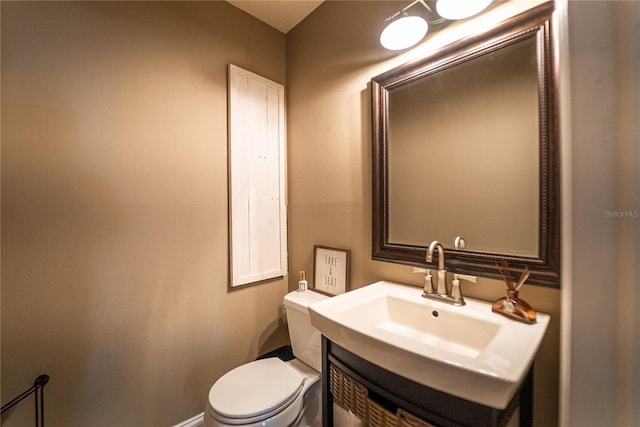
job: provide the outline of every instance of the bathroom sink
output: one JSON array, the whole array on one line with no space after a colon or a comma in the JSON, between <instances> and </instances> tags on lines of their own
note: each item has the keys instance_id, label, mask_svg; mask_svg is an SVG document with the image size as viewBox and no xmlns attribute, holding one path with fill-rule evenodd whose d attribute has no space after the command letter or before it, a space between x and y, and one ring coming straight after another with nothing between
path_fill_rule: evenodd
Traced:
<instances>
[{"instance_id":1,"label":"bathroom sink","mask_svg":"<svg viewBox=\"0 0 640 427\"><path fill-rule=\"evenodd\" d=\"M522 382L532 362L549 323L549 316L539 312L536 323L531 325L517 322L492 312L491 303L467 298L465 306L455 306L421 297L422 289L383 281L312 304L309 308L312 325L330 340L359 356L390 371L421 384L464 399L498 409L506 407Z\"/></svg>"}]
</instances>

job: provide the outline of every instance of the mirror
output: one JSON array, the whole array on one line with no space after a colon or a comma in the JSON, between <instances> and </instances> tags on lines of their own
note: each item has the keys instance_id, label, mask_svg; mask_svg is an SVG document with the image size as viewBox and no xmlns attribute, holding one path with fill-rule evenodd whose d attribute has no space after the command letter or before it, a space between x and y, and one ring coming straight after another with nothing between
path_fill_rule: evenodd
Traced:
<instances>
[{"instance_id":1,"label":"mirror","mask_svg":"<svg viewBox=\"0 0 640 427\"><path fill-rule=\"evenodd\" d=\"M396 68L372 79L373 145L373 259L424 266L427 246L436 239L444 245L447 268L452 271L500 279L495 263L506 259L517 273L527 265L532 273L527 283L557 287L559 278L559 207L556 88L551 21L553 3L549 2L516 16L485 32L446 47L430 56ZM466 249L454 249L453 243L456 236L464 236Z\"/></svg>"},{"instance_id":2,"label":"mirror","mask_svg":"<svg viewBox=\"0 0 640 427\"><path fill-rule=\"evenodd\" d=\"M412 81L389 92L388 163L388 212L389 242L421 246L427 239L452 243L452 236L462 235L475 250L531 256L537 255L538 243L539 146L538 87L535 39L529 37L503 48L469 60L447 70ZM424 189L416 198L413 183L423 183Z\"/></svg>"}]
</instances>

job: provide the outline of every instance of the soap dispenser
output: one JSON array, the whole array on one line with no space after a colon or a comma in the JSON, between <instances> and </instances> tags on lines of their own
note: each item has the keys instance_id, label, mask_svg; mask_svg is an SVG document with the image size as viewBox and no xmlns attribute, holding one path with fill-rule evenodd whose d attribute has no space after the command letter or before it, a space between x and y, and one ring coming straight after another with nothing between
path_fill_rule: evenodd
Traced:
<instances>
[{"instance_id":1,"label":"soap dispenser","mask_svg":"<svg viewBox=\"0 0 640 427\"><path fill-rule=\"evenodd\" d=\"M305 276L305 271L300 271L299 275L299 279L298 286L299 286L298 291L300 292L304 292L306 291L308 287L308 283Z\"/></svg>"}]
</instances>

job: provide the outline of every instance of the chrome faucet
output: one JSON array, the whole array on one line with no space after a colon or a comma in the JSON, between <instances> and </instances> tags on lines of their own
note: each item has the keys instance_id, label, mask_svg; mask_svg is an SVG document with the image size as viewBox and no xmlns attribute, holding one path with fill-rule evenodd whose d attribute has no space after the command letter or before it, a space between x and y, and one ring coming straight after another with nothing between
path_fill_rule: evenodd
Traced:
<instances>
[{"instance_id":1,"label":"chrome faucet","mask_svg":"<svg viewBox=\"0 0 640 427\"><path fill-rule=\"evenodd\" d=\"M439 241L435 240L430 245L427 251L426 258L427 263L431 263L433 259L433 254L437 249L438 255L438 280L437 287L434 289L431 272L430 270L426 270L424 291L421 297L433 299L456 305L466 305L461 291L460 280L466 280L475 283L477 277L455 273L450 292L448 291L446 283L446 272L444 261L444 249L442 245ZM454 243L455 249L459 250L465 248L465 240L461 237L457 237Z\"/></svg>"},{"instance_id":2,"label":"chrome faucet","mask_svg":"<svg viewBox=\"0 0 640 427\"><path fill-rule=\"evenodd\" d=\"M466 242L463 237L459 236L457 236L454 240L454 249L458 250L462 250L466 249Z\"/></svg>"},{"instance_id":3,"label":"chrome faucet","mask_svg":"<svg viewBox=\"0 0 640 427\"><path fill-rule=\"evenodd\" d=\"M436 290L436 294L442 296L447 296L446 281L446 272L444 262L444 249L442 245L438 240L434 240L430 245L427 251L426 258L426 262L432 262L434 250L438 250L438 281Z\"/></svg>"}]
</instances>

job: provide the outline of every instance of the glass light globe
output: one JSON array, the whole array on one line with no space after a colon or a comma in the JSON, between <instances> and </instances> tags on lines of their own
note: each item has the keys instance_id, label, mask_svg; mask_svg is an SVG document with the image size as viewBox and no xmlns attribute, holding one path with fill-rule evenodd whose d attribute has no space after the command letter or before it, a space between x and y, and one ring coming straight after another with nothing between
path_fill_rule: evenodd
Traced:
<instances>
[{"instance_id":1,"label":"glass light globe","mask_svg":"<svg viewBox=\"0 0 640 427\"><path fill-rule=\"evenodd\" d=\"M437 0L436 7L437 13L442 17L451 20L457 20L466 18L476 14L488 7L492 0Z\"/></svg>"},{"instance_id":2,"label":"glass light globe","mask_svg":"<svg viewBox=\"0 0 640 427\"><path fill-rule=\"evenodd\" d=\"M380 36L380 42L382 46L389 50L401 50L412 46L419 42L426 34L428 30L428 24L423 18L416 16L405 16L390 23L383 31Z\"/></svg>"}]
</instances>

